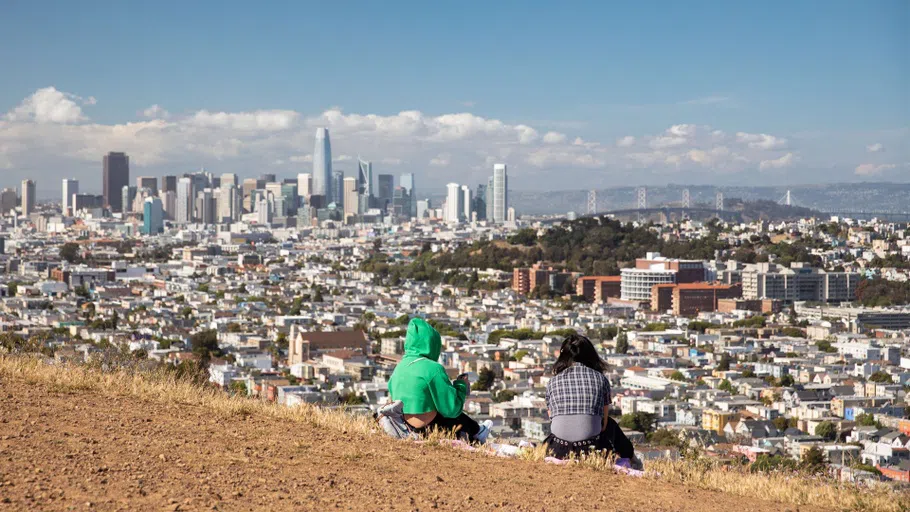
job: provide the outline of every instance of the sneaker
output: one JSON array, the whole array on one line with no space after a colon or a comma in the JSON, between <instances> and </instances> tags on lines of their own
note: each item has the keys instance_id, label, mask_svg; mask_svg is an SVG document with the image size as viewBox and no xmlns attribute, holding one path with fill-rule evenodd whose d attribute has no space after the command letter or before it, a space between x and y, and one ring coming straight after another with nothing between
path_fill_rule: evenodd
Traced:
<instances>
[{"instance_id":1,"label":"sneaker","mask_svg":"<svg viewBox=\"0 0 910 512\"><path fill-rule=\"evenodd\" d=\"M403 401L397 400L379 408L377 414L381 416L398 416L402 415L403 411Z\"/></svg>"},{"instance_id":2,"label":"sneaker","mask_svg":"<svg viewBox=\"0 0 910 512\"><path fill-rule=\"evenodd\" d=\"M480 444L485 444L488 437L489 437L493 423L491 420L486 420L480 424L480 429L478 433L473 437L475 441Z\"/></svg>"}]
</instances>

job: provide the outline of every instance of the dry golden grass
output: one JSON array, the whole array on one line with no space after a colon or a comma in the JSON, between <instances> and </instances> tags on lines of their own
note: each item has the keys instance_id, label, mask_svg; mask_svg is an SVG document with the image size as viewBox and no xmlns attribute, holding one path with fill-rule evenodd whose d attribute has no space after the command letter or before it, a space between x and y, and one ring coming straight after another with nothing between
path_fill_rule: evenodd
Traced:
<instances>
[{"instance_id":1,"label":"dry golden grass","mask_svg":"<svg viewBox=\"0 0 910 512\"><path fill-rule=\"evenodd\" d=\"M130 373L121 371L105 372L78 365L47 365L37 358L5 355L0 355L0 381L14 378L58 392L75 393L90 391L106 396L126 396L169 404L202 407L224 416L263 415L281 421L301 422L316 427L351 434L372 435L381 432L369 418L344 413L336 409L327 409L306 405L290 408L243 397L233 397L214 389L204 388L176 377L170 372ZM745 468L724 466L703 460L648 461L646 478L742 496L796 505L812 505L838 510L897 512L910 512L910 498L907 493L883 487L867 488L792 473L752 474ZM603 455L582 456L576 461L580 465L597 470L611 470L613 460ZM545 447L539 446L521 452L519 459L540 463L546 456ZM452 439L452 434L432 433L426 444L439 447L441 440Z\"/></svg>"},{"instance_id":2,"label":"dry golden grass","mask_svg":"<svg viewBox=\"0 0 910 512\"><path fill-rule=\"evenodd\" d=\"M328 428L347 433L369 434L376 431L376 425L366 417L347 414L339 410L327 409L306 405L291 408L249 398L232 396L213 388L204 388L177 377L171 372L160 371L140 373L130 373L119 371L105 372L78 365L46 365L39 358L30 357L0 355L0 378L19 378L30 384L39 385L56 392L71 393L90 391L106 396L127 396L164 403L202 407L224 416L264 415L278 420L303 422L319 428Z\"/></svg>"},{"instance_id":3,"label":"dry golden grass","mask_svg":"<svg viewBox=\"0 0 910 512\"><path fill-rule=\"evenodd\" d=\"M723 465L702 459L673 461L669 460L648 461L646 476L670 483L678 483L699 488L719 491L733 495L748 497L759 497L767 500L798 505L813 505L838 510L905 512L910 510L910 494L886 486L866 487L848 483L837 482L827 477L815 477L791 472L751 473L747 467Z\"/></svg>"}]
</instances>

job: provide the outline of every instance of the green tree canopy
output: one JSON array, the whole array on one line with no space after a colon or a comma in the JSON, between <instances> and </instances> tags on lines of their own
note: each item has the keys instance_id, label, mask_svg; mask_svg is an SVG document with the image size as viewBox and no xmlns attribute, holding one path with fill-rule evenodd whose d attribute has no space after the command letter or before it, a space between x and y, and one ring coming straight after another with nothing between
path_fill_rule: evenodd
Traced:
<instances>
[{"instance_id":1,"label":"green tree canopy","mask_svg":"<svg viewBox=\"0 0 910 512\"><path fill-rule=\"evenodd\" d=\"M804 453L800 463L800 469L813 473L820 473L825 471L827 467L827 461L823 450L817 446L813 446Z\"/></svg>"},{"instance_id":2,"label":"green tree canopy","mask_svg":"<svg viewBox=\"0 0 910 512\"><path fill-rule=\"evenodd\" d=\"M619 424L623 429L628 429L638 431L646 434L652 432L655 428L657 419L655 414L643 412L634 412L636 413L623 414L620 419Z\"/></svg>"},{"instance_id":3,"label":"green tree canopy","mask_svg":"<svg viewBox=\"0 0 910 512\"><path fill-rule=\"evenodd\" d=\"M70 263L75 263L80 259L79 254L79 244L69 242L62 245L59 252L60 253L60 257Z\"/></svg>"},{"instance_id":4,"label":"green tree canopy","mask_svg":"<svg viewBox=\"0 0 910 512\"><path fill-rule=\"evenodd\" d=\"M834 441L837 436L837 428L833 422L828 421L824 421L815 426L815 435L822 437L829 441Z\"/></svg>"},{"instance_id":5,"label":"green tree canopy","mask_svg":"<svg viewBox=\"0 0 910 512\"><path fill-rule=\"evenodd\" d=\"M892 377L887 373L883 371L879 370L871 374L868 380L872 382L878 383L889 384L893 383Z\"/></svg>"},{"instance_id":6,"label":"green tree canopy","mask_svg":"<svg viewBox=\"0 0 910 512\"><path fill-rule=\"evenodd\" d=\"M478 373L478 380L470 387L474 390L483 391L489 391L495 380L495 375L491 369L485 367L481 369Z\"/></svg>"},{"instance_id":7,"label":"green tree canopy","mask_svg":"<svg viewBox=\"0 0 910 512\"><path fill-rule=\"evenodd\" d=\"M616 337L616 352L620 354L627 354L629 349L628 335L624 332L620 332Z\"/></svg>"},{"instance_id":8,"label":"green tree canopy","mask_svg":"<svg viewBox=\"0 0 910 512\"><path fill-rule=\"evenodd\" d=\"M224 354L218 346L217 332L213 330L206 330L195 333L191 336L190 341L193 353L199 355L204 365L207 364L212 356L218 357Z\"/></svg>"}]
</instances>

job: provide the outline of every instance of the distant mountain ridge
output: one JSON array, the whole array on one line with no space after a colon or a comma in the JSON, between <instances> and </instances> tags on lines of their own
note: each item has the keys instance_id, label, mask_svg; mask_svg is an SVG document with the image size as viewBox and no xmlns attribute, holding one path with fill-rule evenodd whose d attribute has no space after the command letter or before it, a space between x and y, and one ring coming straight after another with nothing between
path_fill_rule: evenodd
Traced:
<instances>
[{"instance_id":1,"label":"distant mountain ridge","mask_svg":"<svg viewBox=\"0 0 910 512\"><path fill-rule=\"evenodd\" d=\"M723 192L725 199L737 198L747 201L763 200L781 203L789 189L792 205L823 212L875 211L884 212L910 212L910 183L876 183L866 182L817 185L804 185L757 187L740 187L695 185L691 186L673 184L657 187L646 187L648 206L681 205L683 189L689 189L690 203L693 207L699 204L710 207L714 206L717 191ZM510 190L510 202L520 214L558 214L570 211L586 213L589 190L535 191ZM596 189L598 212L633 208L637 206L637 187Z\"/></svg>"}]
</instances>

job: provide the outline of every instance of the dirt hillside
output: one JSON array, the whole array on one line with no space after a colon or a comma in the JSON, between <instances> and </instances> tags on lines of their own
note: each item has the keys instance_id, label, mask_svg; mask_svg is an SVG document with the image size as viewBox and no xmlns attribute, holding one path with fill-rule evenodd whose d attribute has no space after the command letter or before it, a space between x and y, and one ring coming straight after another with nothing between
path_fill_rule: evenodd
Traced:
<instances>
[{"instance_id":1,"label":"dirt hillside","mask_svg":"<svg viewBox=\"0 0 910 512\"><path fill-rule=\"evenodd\" d=\"M739 512L797 509L797 507L670 485L581 468L495 458L437 447L392 441L381 437L318 430L305 424L246 415L223 416L199 406L168 404L128 397L111 398L92 391L62 392L22 380L6 379L0 383L0 510L376 510L583 510Z\"/></svg>"}]
</instances>

